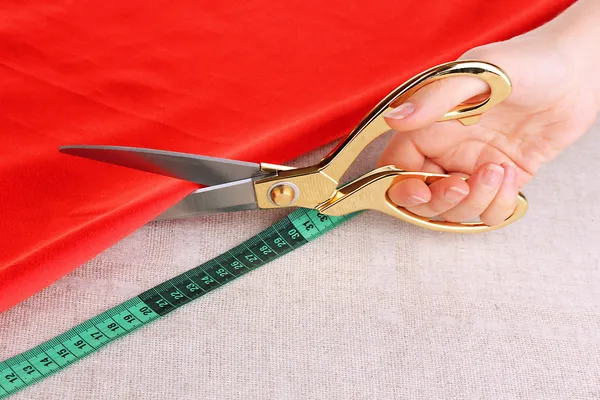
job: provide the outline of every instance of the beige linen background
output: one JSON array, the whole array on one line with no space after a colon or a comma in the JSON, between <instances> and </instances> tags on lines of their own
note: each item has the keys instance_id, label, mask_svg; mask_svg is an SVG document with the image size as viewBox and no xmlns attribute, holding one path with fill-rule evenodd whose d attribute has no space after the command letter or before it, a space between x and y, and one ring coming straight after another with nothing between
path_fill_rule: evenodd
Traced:
<instances>
[{"instance_id":1,"label":"beige linen background","mask_svg":"<svg viewBox=\"0 0 600 400\"><path fill-rule=\"evenodd\" d=\"M309 244L221 288L20 393L14 399L414 399L600 399L600 183L600 124L596 124L590 133L548 167L524 190L532 206L524 221L490 234L462 236L425 231L377 213L365 213ZM150 223L43 292L0 315L0 360L22 352L117 304L242 242L288 213L280 211L255 211L174 222ZM357 164L353 174L371 168L385 141L378 141ZM296 161L296 165L316 161L326 149Z\"/></svg>"}]
</instances>

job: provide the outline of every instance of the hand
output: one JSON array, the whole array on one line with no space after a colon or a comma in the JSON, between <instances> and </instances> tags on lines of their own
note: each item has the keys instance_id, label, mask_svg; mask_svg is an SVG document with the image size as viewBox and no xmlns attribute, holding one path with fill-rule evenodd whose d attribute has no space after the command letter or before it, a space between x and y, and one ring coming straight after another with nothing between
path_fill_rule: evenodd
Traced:
<instances>
[{"instance_id":1,"label":"hand","mask_svg":"<svg viewBox=\"0 0 600 400\"><path fill-rule=\"evenodd\" d=\"M435 122L452 107L488 91L487 85L476 77L455 77L439 80L422 88L404 103L388 113L385 118L390 127L396 132L379 160L379 165L393 165L406 170L453 174L428 186L416 179L402 181L392 186L388 193L392 201L414 213L427 217L438 216L447 221L462 222L478 218L487 225L499 224L513 213L519 191L536 173L542 164L551 160L583 134L594 123L598 109L594 92L586 81L586 74L582 74L567 55L563 54L552 36L545 36L536 32L517 37L505 42L494 43L470 50L459 58L486 61L501 67L511 79L513 87L512 94L505 100L483 115L479 124L464 126L458 121ZM460 177L470 176L465 183Z\"/></svg>"}]
</instances>

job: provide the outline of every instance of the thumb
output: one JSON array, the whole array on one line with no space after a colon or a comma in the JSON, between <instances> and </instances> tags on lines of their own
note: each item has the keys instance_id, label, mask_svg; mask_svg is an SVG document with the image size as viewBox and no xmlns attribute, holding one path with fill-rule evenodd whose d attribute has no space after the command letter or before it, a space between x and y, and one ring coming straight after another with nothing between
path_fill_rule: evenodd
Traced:
<instances>
[{"instance_id":1,"label":"thumb","mask_svg":"<svg viewBox=\"0 0 600 400\"><path fill-rule=\"evenodd\" d=\"M454 76L437 80L426 85L418 90L402 104L384 114L385 121L394 131L409 131L419 129L438 121L445 114L458 105L478 95L484 94L489 91L488 85L481 79L470 76Z\"/></svg>"}]
</instances>

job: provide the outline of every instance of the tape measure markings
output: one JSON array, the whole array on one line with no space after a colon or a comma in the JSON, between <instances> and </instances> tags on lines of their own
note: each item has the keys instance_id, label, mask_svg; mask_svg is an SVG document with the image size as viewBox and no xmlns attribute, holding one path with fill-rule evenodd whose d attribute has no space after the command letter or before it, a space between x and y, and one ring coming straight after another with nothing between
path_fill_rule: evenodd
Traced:
<instances>
[{"instance_id":1,"label":"tape measure markings","mask_svg":"<svg viewBox=\"0 0 600 400\"><path fill-rule=\"evenodd\" d=\"M33 348L0 363L0 400L63 369L114 341L138 329L217 288L295 249L327 232L358 213L341 217L333 217L322 215L312 209L299 209L248 240L209 261L164 282L108 310Z\"/></svg>"}]
</instances>

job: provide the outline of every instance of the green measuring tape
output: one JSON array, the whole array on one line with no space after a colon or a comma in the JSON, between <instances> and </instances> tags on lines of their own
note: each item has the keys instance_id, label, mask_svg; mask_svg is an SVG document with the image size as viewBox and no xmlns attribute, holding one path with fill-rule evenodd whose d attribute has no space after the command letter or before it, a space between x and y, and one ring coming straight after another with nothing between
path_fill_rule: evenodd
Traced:
<instances>
[{"instance_id":1,"label":"green measuring tape","mask_svg":"<svg viewBox=\"0 0 600 400\"><path fill-rule=\"evenodd\" d=\"M205 263L148 290L140 295L106 311L99 315L36 347L0 363L0 399L3 399L63 369L114 341L198 298L212 290L289 252L318 237L359 213L339 217L334 217L323 215L312 209L299 209L257 235L223 254Z\"/></svg>"}]
</instances>

